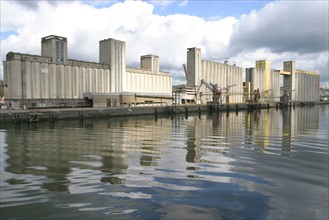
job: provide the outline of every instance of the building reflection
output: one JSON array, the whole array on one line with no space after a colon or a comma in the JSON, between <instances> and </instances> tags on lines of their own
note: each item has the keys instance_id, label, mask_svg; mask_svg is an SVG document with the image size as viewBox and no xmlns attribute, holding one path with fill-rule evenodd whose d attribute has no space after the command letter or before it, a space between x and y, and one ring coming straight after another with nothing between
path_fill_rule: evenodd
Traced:
<instances>
[{"instance_id":1,"label":"building reflection","mask_svg":"<svg viewBox=\"0 0 329 220\"><path fill-rule=\"evenodd\" d=\"M280 113L272 110L268 110L258 111L260 110L250 111L246 112L245 127L244 132L245 130L245 146L254 146L254 150L262 152L266 152L268 149L271 143L270 143L272 132L277 130L280 126Z\"/></svg>"},{"instance_id":2,"label":"building reflection","mask_svg":"<svg viewBox=\"0 0 329 220\"><path fill-rule=\"evenodd\" d=\"M186 134L186 162L191 163L195 163L206 162L210 163L215 161L208 161L205 156L207 152L220 153L225 153L225 149L233 147L248 148L264 153L279 154L282 156L291 156L291 145L297 140L299 134L306 132L311 132L319 127L319 112L316 106L312 107L291 109L292 108L279 110L274 109L240 112L237 114L233 112L225 113L218 112L201 117L190 116L187 120L181 120L177 119L172 123L175 130L173 133L182 132L177 130L184 130Z\"/></svg>"},{"instance_id":3,"label":"building reflection","mask_svg":"<svg viewBox=\"0 0 329 220\"><path fill-rule=\"evenodd\" d=\"M241 134L241 122L243 121L244 115L243 114L227 113L216 112L205 115L192 115L185 119L177 117L173 122L173 134L184 134L186 142L186 154L185 161L189 163L217 163L221 160L213 160L204 155L215 153L221 155L229 146L236 146L241 143L235 138Z\"/></svg>"},{"instance_id":4,"label":"building reflection","mask_svg":"<svg viewBox=\"0 0 329 220\"><path fill-rule=\"evenodd\" d=\"M294 135L292 133L293 129L292 128L292 114L291 109L283 109L282 112L282 147L281 156L290 156L291 148L291 143Z\"/></svg>"},{"instance_id":5,"label":"building reflection","mask_svg":"<svg viewBox=\"0 0 329 220\"><path fill-rule=\"evenodd\" d=\"M200 123L198 119L189 117L191 118L190 119L186 125L186 133L187 137L186 144L186 149L187 151L185 161L191 163L197 163L201 161L201 147L200 142L197 138L196 136L197 132L196 131L199 127L200 126L196 126Z\"/></svg>"},{"instance_id":6,"label":"building reflection","mask_svg":"<svg viewBox=\"0 0 329 220\"><path fill-rule=\"evenodd\" d=\"M6 144L8 145L7 150L8 159L6 161L8 165L5 169L8 172L16 174L32 174L36 176L44 176L50 179L52 181L42 182L41 187L50 191L68 191L69 180L65 176L70 173L69 161L66 159L66 155L62 154L65 149L61 142L55 149L51 143L51 130L46 131L34 131L35 127L29 127L30 130L16 130L16 132L7 132Z\"/></svg>"},{"instance_id":7,"label":"building reflection","mask_svg":"<svg viewBox=\"0 0 329 220\"><path fill-rule=\"evenodd\" d=\"M253 111L246 113L245 128L245 145L253 145L255 150L266 153L276 153L280 146L281 156L291 156L291 146L297 139L299 134L306 132L313 132L313 130L318 129L319 123L319 112L317 107L308 107L306 108L299 108L293 109L289 108L283 109L279 111L274 109L260 111ZM281 142L278 141L278 137L281 137Z\"/></svg>"},{"instance_id":8,"label":"building reflection","mask_svg":"<svg viewBox=\"0 0 329 220\"><path fill-rule=\"evenodd\" d=\"M16 174L29 174L46 177L47 181L43 182L41 187L50 191L69 191L68 187L71 182L70 175L73 169L99 170L102 174L100 181L115 184L125 184L125 175L130 165L129 153L138 155L137 165L146 166L159 166L159 161L166 158L166 149L175 148L185 149L185 158L179 155L171 160L184 161L183 165L189 169L197 169L197 166L193 167L190 163L222 163L228 157L223 156L228 149L236 147L253 149L261 152L279 154L283 156L290 156L292 151L291 147L298 138L298 134L313 132L319 125L319 112L316 106L291 109L278 110L274 109L247 112L242 111L237 114L235 112L192 115L188 117L160 118L146 118L141 119L131 118L100 120L93 120L41 123L33 125L20 125L7 132L5 140L8 158L7 157L5 171Z\"/></svg>"}]
</instances>

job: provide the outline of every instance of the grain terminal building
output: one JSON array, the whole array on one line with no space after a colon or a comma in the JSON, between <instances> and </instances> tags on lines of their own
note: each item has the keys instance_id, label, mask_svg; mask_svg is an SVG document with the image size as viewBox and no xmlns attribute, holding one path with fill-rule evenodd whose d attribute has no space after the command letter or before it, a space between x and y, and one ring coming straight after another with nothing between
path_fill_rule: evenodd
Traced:
<instances>
[{"instance_id":1,"label":"grain terminal building","mask_svg":"<svg viewBox=\"0 0 329 220\"><path fill-rule=\"evenodd\" d=\"M109 38L99 42L99 63L69 59L67 55L67 38L53 35L41 38L41 56L9 52L4 62L4 82L6 86L4 93L6 101L14 109L33 107L75 107L80 106L109 107L135 105L156 104L171 104L172 90L172 78L170 73L159 70L159 57L155 55L146 55L141 57L140 69L126 67L126 46L125 42Z\"/></svg>"},{"instance_id":2,"label":"grain terminal building","mask_svg":"<svg viewBox=\"0 0 329 220\"><path fill-rule=\"evenodd\" d=\"M187 83L185 88L180 88L187 92L186 97L192 97L188 94L192 92L188 92L193 91L196 95L195 102L200 103L205 103L212 100L212 93L207 87L202 85L201 80L212 84L216 86L219 90L223 91L223 95L221 95L226 97L220 97L221 101L228 103L243 103L243 81L242 68L235 65L231 65L226 62L223 63L202 59L201 50L202 49L193 47L187 49L186 77Z\"/></svg>"},{"instance_id":3,"label":"grain terminal building","mask_svg":"<svg viewBox=\"0 0 329 220\"><path fill-rule=\"evenodd\" d=\"M187 60L185 72L186 76L187 84L174 86L174 90L175 96L174 101L181 104L188 103L206 103L212 101L213 91L208 87L216 86L221 93L220 102L221 103L264 102L262 103L274 102L312 102L319 101L320 97L320 76L317 72L301 70L296 69L294 61L287 61L283 62L283 70L276 70L271 68L271 61L267 60L257 60L254 67L250 68L246 68L245 82L243 81L242 68L235 65L231 65L226 61L223 63L202 59L200 48L187 48ZM255 100L256 94L256 90L259 95L259 99ZM202 86L207 83L211 86ZM284 86L281 87L282 81Z\"/></svg>"},{"instance_id":4,"label":"grain terminal building","mask_svg":"<svg viewBox=\"0 0 329 220\"><path fill-rule=\"evenodd\" d=\"M319 73L313 71L297 70L296 67L295 61L287 61L283 62L283 70L277 70L271 69L271 61L267 60L257 60L255 68L246 68L246 84L248 87L247 95L250 99L250 95L256 90L259 90L261 97L260 102L278 102L282 101L283 94L287 94L287 101L296 102L312 102L320 100L320 77ZM280 91L280 76L283 76L283 84L282 91Z\"/></svg>"}]
</instances>

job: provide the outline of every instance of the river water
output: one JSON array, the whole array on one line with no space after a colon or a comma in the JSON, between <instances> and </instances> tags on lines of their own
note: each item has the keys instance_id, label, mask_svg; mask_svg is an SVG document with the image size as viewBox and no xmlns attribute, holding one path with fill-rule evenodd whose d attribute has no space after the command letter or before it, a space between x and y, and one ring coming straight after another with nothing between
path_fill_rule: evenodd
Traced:
<instances>
[{"instance_id":1,"label":"river water","mask_svg":"<svg viewBox=\"0 0 329 220\"><path fill-rule=\"evenodd\" d=\"M169 117L140 117L88 120L81 121L75 120L48 123L9 125L0 124L1 170L1 200L0 219L328 219L328 185L329 105L278 110L273 109L248 112L246 111Z\"/></svg>"}]
</instances>

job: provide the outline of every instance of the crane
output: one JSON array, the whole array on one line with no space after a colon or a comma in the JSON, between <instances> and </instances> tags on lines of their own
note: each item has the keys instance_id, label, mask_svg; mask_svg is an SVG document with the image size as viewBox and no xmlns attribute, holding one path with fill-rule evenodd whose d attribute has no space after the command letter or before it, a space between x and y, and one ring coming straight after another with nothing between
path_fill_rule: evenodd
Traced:
<instances>
[{"instance_id":1,"label":"crane","mask_svg":"<svg viewBox=\"0 0 329 220\"><path fill-rule=\"evenodd\" d=\"M229 94L229 89L232 87L236 86L236 84L230 85L226 87L222 88L218 88L218 85L216 84L209 83L203 79L202 78L201 82L198 87L196 91L196 101L198 96L198 95L203 84L204 85L212 92L212 94L213 104L217 104L222 103L223 97L224 96L228 96Z\"/></svg>"},{"instance_id":2,"label":"crane","mask_svg":"<svg viewBox=\"0 0 329 220\"><path fill-rule=\"evenodd\" d=\"M184 71L186 79L187 79L187 68L185 64L182 64Z\"/></svg>"},{"instance_id":3,"label":"crane","mask_svg":"<svg viewBox=\"0 0 329 220\"><path fill-rule=\"evenodd\" d=\"M222 93L221 89L218 88L217 84L208 83L208 82L203 79L202 78L201 82L196 91L196 100L202 86L203 85L205 85L212 93L212 97L214 105L215 104L219 104L219 100L221 97Z\"/></svg>"},{"instance_id":4,"label":"crane","mask_svg":"<svg viewBox=\"0 0 329 220\"><path fill-rule=\"evenodd\" d=\"M292 92L296 91L295 90L291 90L291 91L284 90L284 92L282 96L280 97L280 101L286 103L289 101L291 101Z\"/></svg>"},{"instance_id":5,"label":"crane","mask_svg":"<svg viewBox=\"0 0 329 220\"><path fill-rule=\"evenodd\" d=\"M202 78L201 82L198 87L196 91L196 101L198 96L198 95L203 84L204 85L212 92L212 94L213 104L217 104L222 103L223 97L223 96L227 96L229 93L229 88L236 86L236 84L231 85L223 88L220 87L216 84L209 83L203 79Z\"/></svg>"}]
</instances>

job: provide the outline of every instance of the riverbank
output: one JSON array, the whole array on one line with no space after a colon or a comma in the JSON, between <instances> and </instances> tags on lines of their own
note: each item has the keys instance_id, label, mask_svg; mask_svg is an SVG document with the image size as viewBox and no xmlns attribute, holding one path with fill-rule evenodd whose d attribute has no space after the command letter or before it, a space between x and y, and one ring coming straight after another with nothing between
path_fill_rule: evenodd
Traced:
<instances>
[{"instance_id":1,"label":"riverbank","mask_svg":"<svg viewBox=\"0 0 329 220\"><path fill-rule=\"evenodd\" d=\"M54 121L70 119L79 119L81 120L89 118L112 117L143 116L141 115L154 115L156 118L158 115L173 114L185 114L186 116L191 113L198 113L210 111L230 111L251 110L269 108L284 108L288 107L292 108L300 106L311 106L321 104L329 104L326 100L325 102L316 102L302 103L298 102L284 103L259 103L255 104L245 103L221 104L217 105L190 105L168 106L152 106L130 107L93 108L62 108L40 109L12 110L6 109L0 110L0 123L32 123L40 121Z\"/></svg>"}]
</instances>

